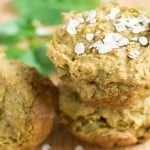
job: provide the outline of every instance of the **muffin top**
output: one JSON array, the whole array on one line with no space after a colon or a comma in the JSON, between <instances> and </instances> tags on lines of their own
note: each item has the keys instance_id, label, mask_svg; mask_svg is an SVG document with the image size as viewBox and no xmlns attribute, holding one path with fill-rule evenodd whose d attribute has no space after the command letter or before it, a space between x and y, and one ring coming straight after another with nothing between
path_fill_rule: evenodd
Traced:
<instances>
[{"instance_id":1,"label":"muffin top","mask_svg":"<svg viewBox=\"0 0 150 150\"><path fill-rule=\"evenodd\" d=\"M59 71L61 71L62 75L66 75L75 81L83 81L94 84L101 87L102 89L107 88L111 85L116 84L115 92L117 96L117 89L119 92L119 84L123 85L126 87L143 87L150 85L150 48L149 43L150 39L149 32L150 15L148 13L132 8L121 7L119 6L114 7L105 4L94 10L88 12L78 13L71 12L69 15L65 14L65 24L59 26L52 40L49 45L48 55L52 60L55 64ZM104 95L108 95L112 89L110 88Z\"/></svg>"}]
</instances>

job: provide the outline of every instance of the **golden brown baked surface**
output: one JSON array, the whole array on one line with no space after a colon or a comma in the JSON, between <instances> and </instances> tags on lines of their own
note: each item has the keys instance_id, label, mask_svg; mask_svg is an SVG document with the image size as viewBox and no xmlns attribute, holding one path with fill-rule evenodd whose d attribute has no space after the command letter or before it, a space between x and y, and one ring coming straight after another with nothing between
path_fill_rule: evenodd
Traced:
<instances>
[{"instance_id":1,"label":"golden brown baked surface","mask_svg":"<svg viewBox=\"0 0 150 150\"><path fill-rule=\"evenodd\" d=\"M48 78L42 76L33 68L31 68L20 62L12 61L8 61L0 55L0 150L20 150L29 149L38 145L43 142L50 132L52 127L54 115L55 115L55 108L57 97L57 91Z\"/></svg>"},{"instance_id":2,"label":"golden brown baked surface","mask_svg":"<svg viewBox=\"0 0 150 150\"><path fill-rule=\"evenodd\" d=\"M134 97L138 96L140 90L144 91L150 88L150 53L149 51L150 47L149 42L150 38L149 33L149 27L150 17L148 13L132 8L120 7L118 6L114 7L107 5L103 5L98 8L89 12L85 12L77 14L76 13L72 13L67 16L66 23L58 28L52 40L49 45L48 56L53 61L57 68L58 73L63 81L67 84L73 87L80 93L83 100L100 106L103 103L115 105L119 106L131 103ZM150 94L150 91L146 94L143 94L145 97Z\"/></svg>"},{"instance_id":3,"label":"golden brown baked surface","mask_svg":"<svg viewBox=\"0 0 150 150\"><path fill-rule=\"evenodd\" d=\"M142 142L146 139L149 138L150 132L149 128L150 126L150 117L149 119L150 111L150 97L145 98L147 99L141 100L142 99L138 100L137 101L136 105L128 107L128 108L122 110L110 109L102 109L93 107L86 104L82 102L80 96L75 92L74 92L63 86L59 88L60 95L59 93L59 116L61 121L70 131L72 133L78 138L89 143L96 144L97 144L102 147L125 146L134 144Z\"/></svg>"}]
</instances>

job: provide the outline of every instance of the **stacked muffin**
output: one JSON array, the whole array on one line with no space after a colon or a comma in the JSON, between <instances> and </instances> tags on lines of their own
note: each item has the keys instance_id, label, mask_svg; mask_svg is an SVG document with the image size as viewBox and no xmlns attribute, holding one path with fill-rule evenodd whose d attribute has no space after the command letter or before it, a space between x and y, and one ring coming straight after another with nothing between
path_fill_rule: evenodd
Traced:
<instances>
[{"instance_id":1,"label":"stacked muffin","mask_svg":"<svg viewBox=\"0 0 150 150\"><path fill-rule=\"evenodd\" d=\"M59 97L59 114L61 122L77 137L87 142L97 144L103 147L124 146L139 143L150 137L150 85L150 49L149 42L150 38L149 33L150 15L133 8L119 7L120 6L113 7L109 5L103 5L95 10L79 13L72 12L64 15L66 23L58 27L57 31L49 45L48 56L54 63L56 65L57 71L62 81L59 87L60 94Z\"/></svg>"}]
</instances>

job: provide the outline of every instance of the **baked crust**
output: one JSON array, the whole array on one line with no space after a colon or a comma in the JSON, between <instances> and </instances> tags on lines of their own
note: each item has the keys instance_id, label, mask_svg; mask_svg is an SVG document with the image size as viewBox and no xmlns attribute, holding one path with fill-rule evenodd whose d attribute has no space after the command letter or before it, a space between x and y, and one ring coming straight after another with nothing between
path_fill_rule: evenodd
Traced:
<instances>
[{"instance_id":1,"label":"baked crust","mask_svg":"<svg viewBox=\"0 0 150 150\"><path fill-rule=\"evenodd\" d=\"M43 77L41 79L39 83L39 76L35 76L34 80L33 78L35 85L36 83L35 87L39 87L40 88L40 92L39 93L35 98L35 100L32 107L32 111L31 118L32 116L32 121L34 124L33 129L29 138L28 137L28 141L25 143L24 144L22 149L24 150L28 150L35 147L40 144L47 138L51 131L53 126L53 123L55 115L55 111L57 103L57 94L58 96L57 90L52 83L48 78L45 78L45 80L42 79ZM18 150L20 150L19 148Z\"/></svg>"},{"instance_id":2,"label":"baked crust","mask_svg":"<svg viewBox=\"0 0 150 150\"><path fill-rule=\"evenodd\" d=\"M99 146L105 148L120 147L125 146L129 146L142 143L149 139L150 137L150 130L148 133L144 133L144 137L143 135L142 139L138 139L134 137L134 136L129 133L118 133L120 132L113 134L115 135L103 135L95 136L92 140L90 136L83 133L75 132L69 128L68 127L68 131L69 131L77 138L84 141L89 143L91 144L95 144L95 143Z\"/></svg>"},{"instance_id":3,"label":"baked crust","mask_svg":"<svg viewBox=\"0 0 150 150\"><path fill-rule=\"evenodd\" d=\"M57 100L57 89L48 78L41 75L33 68L29 67L21 62L15 61L7 61L4 57L0 55L0 113L1 111L0 118L0 150L28 150L37 146L43 142L47 137L52 129L54 116L55 116L55 111Z\"/></svg>"},{"instance_id":4,"label":"baked crust","mask_svg":"<svg viewBox=\"0 0 150 150\"><path fill-rule=\"evenodd\" d=\"M124 93L121 93L123 94L116 97L109 98L106 96L99 98L96 95L95 97L91 96L91 94L90 89L94 88L92 84L91 87L92 88L86 88L91 85L86 86L87 83L82 83L85 81L78 82L76 83L75 81L65 77L63 77L61 82L59 82L60 86L64 86L63 85L69 90L80 93L81 99L84 102L92 106L100 108L109 108L122 109L127 108L136 104L137 100L142 99L140 100L144 99L150 95L150 89L146 87L145 88L143 87L139 88L138 86L136 89L132 89L132 90L129 88L128 92ZM98 93L99 91L97 88L96 92ZM115 93L114 94L115 96Z\"/></svg>"},{"instance_id":5,"label":"baked crust","mask_svg":"<svg viewBox=\"0 0 150 150\"><path fill-rule=\"evenodd\" d=\"M149 115L150 113L150 96L143 100L137 100L136 104L125 109L119 110L112 108L99 108L93 107L82 102L80 97L78 93L72 91L67 89L63 86L58 88L60 92L59 97L59 112L58 112L60 120L73 135L80 139L84 141L92 144L96 144L102 147L110 148L116 146L126 146L144 142L146 139L150 138L150 129L149 131L150 123Z\"/></svg>"}]
</instances>

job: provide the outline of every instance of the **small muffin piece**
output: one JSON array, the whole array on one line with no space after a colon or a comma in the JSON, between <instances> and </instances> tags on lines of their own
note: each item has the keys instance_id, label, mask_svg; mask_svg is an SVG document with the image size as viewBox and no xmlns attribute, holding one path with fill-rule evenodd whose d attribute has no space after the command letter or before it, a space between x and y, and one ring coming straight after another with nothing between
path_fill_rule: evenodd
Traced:
<instances>
[{"instance_id":1,"label":"small muffin piece","mask_svg":"<svg viewBox=\"0 0 150 150\"><path fill-rule=\"evenodd\" d=\"M150 92L146 89L150 89L150 49L149 40L150 42L149 29L150 17L148 13L139 11L139 10L133 8L119 7L120 6L114 7L107 5L103 5L95 10L94 10L77 14L73 13L67 16L71 17L67 23L59 27L49 45L48 56L53 61L56 66L58 72L65 85L65 83L69 86L74 88L81 96L83 100L92 103L97 106L107 105L120 106L130 105L134 99L139 96L140 91L145 92L144 97L148 96Z\"/></svg>"},{"instance_id":2,"label":"small muffin piece","mask_svg":"<svg viewBox=\"0 0 150 150\"><path fill-rule=\"evenodd\" d=\"M80 139L89 143L96 144L102 147L106 147L108 148L116 146L124 146L136 144L142 142L150 137L150 96L143 100L137 100L137 104L133 106L126 109L121 110L111 109L102 109L93 107L86 104L82 102L80 97L78 93L74 92L63 86L59 88L60 93L59 102L59 114L60 120L67 128L73 135Z\"/></svg>"},{"instance_id":3,"label":"small muffin piece","mask_svg":"<svg viewBox=\"0 0 150 150\"><path fill-rule=\"evenodd\" d=\"M28 150L42 143L46 139L52 128L55 112L55 108L57 97L57 91L48 78L44 77L37 73L37 71L33 68L31 68L20 62L6 60L3 56L0 56L0 150Z\"/></svg>"}]
</instances>

